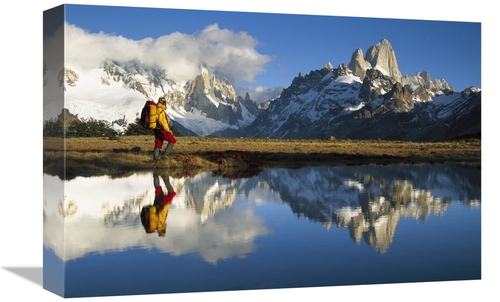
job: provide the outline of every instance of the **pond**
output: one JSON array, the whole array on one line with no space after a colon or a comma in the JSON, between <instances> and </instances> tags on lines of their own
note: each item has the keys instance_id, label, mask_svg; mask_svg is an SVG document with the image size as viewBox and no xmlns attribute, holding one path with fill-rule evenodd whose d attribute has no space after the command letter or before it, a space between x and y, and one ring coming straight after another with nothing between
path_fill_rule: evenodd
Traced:
<instances>
[{"instance_id":1,"label":"pond","mask_svg":"<svg viewBox=\"0 0 500 302\"><path fill-rule=\"evenodd\" d=\"M67 297L79 297L307 287L442 281L481 279L481 170L477 167L447 164L405 165L319 166L296 169L279 168L266 170L250 178L226 178L207 172L184 178L176 178L155 172L137 173L120 178L104 177L78 177L64 181L55 176L44 174L44 288ZM63 279L64 284L55 281Z\"/></svg>"}]
</instances>

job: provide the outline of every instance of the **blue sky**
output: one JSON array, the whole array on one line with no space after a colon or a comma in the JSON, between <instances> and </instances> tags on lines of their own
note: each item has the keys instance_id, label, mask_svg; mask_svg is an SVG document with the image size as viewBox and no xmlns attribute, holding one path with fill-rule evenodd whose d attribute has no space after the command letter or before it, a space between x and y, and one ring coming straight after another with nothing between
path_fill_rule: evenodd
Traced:
<instances>
[{"instance_id":1,"label":"blue sky","mask_svg":"<svg viewBox=\"0 0 500 302\"><path fill-rule=\"evenodd\" d=\"M109 36L120 36L130 41L158 40L180 34L185 41L201 40L202 33L208 26L215 26L217 33L211 35L212 44L223 43L241 38L242 43L237 55L246 56L239 67L228 61L229 67L222 67L220 54L226 51L217 47L218 54L201 60L218 60L211 71L222 73L236 86L250 87L254 89L260 86L269 88L289 85L296 75L320 68L329 61L335 68L341 63L348 64L354 51L359 47L364 52L384 38L389 40L396 54L400 70L403 75L413 75L418 72L427 71L432 79L443 78L452 86L459 91L471 86L481 87L481 22L437 21L353 17L241 12L181 9L79 5L68 5L66 11L66 21L91 35L102 34ZM178 58L179 52L175 56L167 54L157 61ZM188 43L180 43L191 49L184 52L187 56L193 49L193 45ZM216 51L212 45L211 50L203 48L199 51ZM246 68L250 70L245 73L240 72Z\"/></svg>"}]
</instances>

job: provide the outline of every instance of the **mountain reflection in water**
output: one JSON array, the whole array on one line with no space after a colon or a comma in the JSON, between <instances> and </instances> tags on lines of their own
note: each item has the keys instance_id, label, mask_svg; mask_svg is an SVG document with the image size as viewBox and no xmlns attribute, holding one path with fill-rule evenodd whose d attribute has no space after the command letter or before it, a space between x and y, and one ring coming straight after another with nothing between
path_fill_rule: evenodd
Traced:
<instances>
[{"instance_id":1,"label":"mountain reflection in water","mask_svg":"<svg viewBox=\"0 0 500 302\"><path fill-rule=\"evenodd\" d=\"M154 173L136 173L124 178L96 177L77 177L68 181L62 181L56 176L44 174L44 246L65 262L97 254L120 253L130 250L139 250L175 256L194 255L215 267L222 261L230 259L244 259L251 255L268 254L259 256L269 264L274 250L289 248L291 253L299 253L313 260L321 246L311 247L311 255L300 243L316 238L320 242L337 241L336 251L352 249L347 245L339 245L347 239L352 247L367 245L373 254L388 254L395 241L395 234L402 220L416 222L415 228L423 227L431 217L444 217L451 208L458 207L465 211L480 210L481 196L481 169L474 167L442 164L444 165L337 166L308 167L299 169L268 169L251 178L231 179L213 175L208 172L185 178L174 178L164 174L160 178L160 187L167 193L166 182L170 183L175 192L166 219L167 228L165 237L147 233L141 222L140 212L143 207L153 204L155 198ZM452 243L450 250L461 244L477 244L480 240L480 220L465 221L467 215L456 215L461 224L471 223L476 233L470 234L472 242ZM296 286L336 285L326 281L312 284L290 283ZM473 246L474 257L480 258L480 247ZM380 278L366 283L385 282ZM415 277L419 281L427 281L425 277ZM412 281L407 277L402 277L401 281ZM480 264L474 271L480 274ZM455 275L458 279L471 277ZM336 284L349 284L348 280ZM284 283L274 287L288 286ZM214 290L226 288L216 286ZM429 275L431 281L437 279ZM292 221L287 216L294 216ZM336 235L330 234L334 229Z\"/></svg>"}]
</instances>

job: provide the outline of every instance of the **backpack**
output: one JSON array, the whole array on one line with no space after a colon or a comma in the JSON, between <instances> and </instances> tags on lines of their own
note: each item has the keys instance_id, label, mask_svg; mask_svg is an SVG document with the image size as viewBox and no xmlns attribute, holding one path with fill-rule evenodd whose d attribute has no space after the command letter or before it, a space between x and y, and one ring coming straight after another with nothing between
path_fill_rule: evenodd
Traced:
<instances>
[{"instance_id":1,"label":"backpack","mask_svg":"<svg viewBox=\"0 0 500 302\"><path fill-rule=\"evenodd\" d=\"M142 225L147 233L151 233L150 226L150 209L148 209L152 206L145 206L141 209L140 216Z\"/></svg>"},{"instance_id":2,"label":"backpack","mask_svg":"<svg viewBox=\"0 0 500 302\"><path fill-rule=\"evenodd\" d=\"M156 120L155 118L152 122L150 117L156 115L156 105L153 101L149 100L145 102L145 104L141 111L140 121L140 125L145 128L148 129L154 129L156 126Z\"/></svg>"}]
</instances>

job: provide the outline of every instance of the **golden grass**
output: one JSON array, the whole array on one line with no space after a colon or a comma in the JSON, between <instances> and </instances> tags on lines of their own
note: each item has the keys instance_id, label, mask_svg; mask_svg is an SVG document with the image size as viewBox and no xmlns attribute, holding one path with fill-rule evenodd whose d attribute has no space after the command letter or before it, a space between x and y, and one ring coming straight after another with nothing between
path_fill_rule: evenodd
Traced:
<instances>
[{"instance_id":1,"label":"golden grass","mask_svg":"<svg viewBox=\"0 0 500 302\"><path fill-rule=\"evenodd\" d=\"M155 139L151 136L124 136L116 139L102 138L44 138L44 170L48 173L61 175L65 158L67 176L91 174L121 174L133 171L153 169L169 169L183 175L188 174L195 174L201 171L211 171L225 175L250 175L268 167L295 167L307 165L328 165L414 163L460 162L481 165L481 141L475 139L467 140L429 143L374 140L294 140L204 137L179 137L171 155L155 163L152 160L152 151Z\"/></svg>"}]
</instances>

